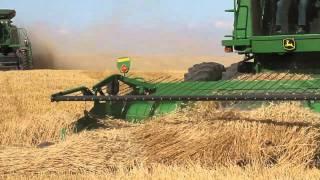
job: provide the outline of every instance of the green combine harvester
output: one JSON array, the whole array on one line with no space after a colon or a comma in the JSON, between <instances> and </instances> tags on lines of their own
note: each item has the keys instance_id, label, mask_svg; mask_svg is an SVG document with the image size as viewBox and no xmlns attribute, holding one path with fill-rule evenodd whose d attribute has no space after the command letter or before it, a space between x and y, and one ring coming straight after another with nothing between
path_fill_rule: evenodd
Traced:
<instances>
[{"instance_id":1,"label":"green combine harvester","mask_svg":"<svg viewBox=\"0 0 320 180\"><path fill-rule=\"evenodd\" d=\"M263 101L301 101L315 111L320 112L320 19L318 5L318 1L310 1L308 5L307 24L302 30L297 27L298 16L297 9L298 4L292 3L288 16L288 21L281 31L277 25L276 17L278 1L272 0L268 1L260 0L235 0L234 8L226 11L234 14L234 27L233 34L228 36L229 40L224 40L222 43L227 53L236 52L244 57L242 61L227 68L217 62L207 62L195 65L188 70L183 81L172 81L168 82L164 80L152 81L146 81L140 78L125 77L130 68L130 58L119 58L118 67L122 75L114 75L106 78L91 88L81 87L54 94L51 98L53 102L68 101L94 101L94 106L88 114L100 118L112 116L112 117L125 119L131 122L138 122L150 117L163 115L175 111L191 102L202 101L223 101L242 102Z\"/></svg>"},{"instance_id":2,"label":"green combine harvester","mask_svg":"<svg viewBox=\"0 0 320 180\"><path fill-rule=\"evenodd\" d=\"M19 28L12 24L12 19L16 16L16 11L14 10L0 9L0 69L5 70L16 69L21 70L25 70L32 69L33 66L31 44L29 40L25 29Z\"/></svg>"}]
</instances>

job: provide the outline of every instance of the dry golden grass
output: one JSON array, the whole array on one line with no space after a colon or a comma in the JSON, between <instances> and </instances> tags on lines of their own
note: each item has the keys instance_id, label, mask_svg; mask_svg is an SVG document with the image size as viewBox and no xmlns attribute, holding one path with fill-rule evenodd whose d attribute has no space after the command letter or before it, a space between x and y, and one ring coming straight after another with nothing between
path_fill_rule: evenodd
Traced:
<instances>
[{"instance_id":1,"label":"dry golden grass","mask_svg":"<svg viewBox=\"0 0 320 180\"><path fill-rule=\"evenodd\" d=\"M72 71L34 71L30 72L0 72L0 100L1 113L0 120L1 129L0 134L0 145L19 146L34 146L44 141L58 141L59 130L72 122L77 118L81 116L81 112L84 108L83 104L62 104L55 104L50 102L50 94L66 88L69 88L83 84L89 85L95 82L97 80L91 78L82 72Z\"/></svg>"},{"instance_id":2,"label":"dry golden grass","mask_svg":"<svg viewBox=\"0 0 320 180\"><path fill-rule=\"evenodd\" d=\"M250 81L255 80L307 80L311 79L311 75L299 74L279 73L274 73L270 72L268 73L261 73L253 75L251 74L246 74L238 76L236 79L242 80L246 80Z\"/></svg>"},{"instance_id":3,"label":"dry golden grass","mask_svg":"<svg viewBox=\"0 0 320 180\"><path fill-rule=\"evenodd\" d=\"M281 179L286 179L299 180L303 179L308 180L318 180L320 176L320 171L315 169L311 170L306 169L302 167L282 166L283 167L268 168L256 166L254 167L248 167L244 169L236 166L228 167L210 168L204 168L198 165L182 166L174 166L154 165L153 167L145 168L141 168L137 167L129 170L127 169L121 169L115 173L116 172L109 172L102 174L45 174L29 176L19 175L17 176L5 177L9 180L17 179L26 180L33 179L38 180L46 179L51 180L85 180L89 179L96 180L108 180L115 179L119 180L126 179L139 180L143 179L158 180L178 180L191 179L198 180L209 179L226 180L224 179L233 180L243 179L250 180Z\"/></svg>"},{"instance_id":4,"label":"dry golden grass","mask_svg":"<svg viewBox=\"0 0 320 180\"><path fill-rule=\"evenodd\" d=\"M66 89L84 85L90 87L109 74L109 72L75 71L57 71L38 70L40 71L18 72L0 72L0 114L0 124L1 128L0 133L0 145L17 146L25 146L30 147L35 146L42 142L46 141L57 142L59 139L59 131L63 128L73 123L83 115L83 110L91 108L91 103L50 103L50 95ZM144 73L147 79L160 75L155 73ZM170 77L177 77L179 73L174 72Z\"/></svg>"},{"instance_id":5,"label":"dry golden grass","mask_svg":"<svg viewBox=\"0 0 320 180\"><path fill-rule=\"evenodd\" d=\"M107 120L103 122L106 128L74 134L69 133L65 141L60 141L59 132L62 128L67 127L80 118L85 107L90 108L91 104L75 103L50 103L50 94L79 85L92 85L109 73L105 72L63 71L48 71L44 70L25 72L0 72L1 107L0 126L0 174L15 176L12 178L29 178L42 179L43 177L55 179L60 175L62 179L94 178L139 179L143 177L159 179L194 178L194 179L213 178L222 179L227 178L234 179L238 176L243 179L252 178L298 178L307 173L307 179L319 177L320 171L304 169L318 163L316 159L319 153L319 125L320 115L301 108L299 103L285 103L262 107L254 110L240 111L232 109L220 109L217 103L199 103L178 113L151 120L139 125L135 125L119 121ZM43 149L35 148L38 144L44 141L55 142L55 145ZM152 79L160 75L155 73L143 74L148 78ZM174 73L172 78L180 78L182 74ZM131 168L127 173L122 167ZM199 165L187 167L190 163ZM225 166L230 168L221 168Z\"/></svg>"}]
</instances>

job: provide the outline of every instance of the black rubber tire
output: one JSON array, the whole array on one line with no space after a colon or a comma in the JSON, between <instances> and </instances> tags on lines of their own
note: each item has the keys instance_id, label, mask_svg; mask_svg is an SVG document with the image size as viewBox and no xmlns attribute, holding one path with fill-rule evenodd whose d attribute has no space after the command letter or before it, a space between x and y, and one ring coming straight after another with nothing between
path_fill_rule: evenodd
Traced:
<instances>
[{"instance_id":1,"label":"black rubber tire","mask_svg":"<svg viewBox=\"0 0 320 180\"><path fill-rule=\"evenodd\" d=\"M228 80L233 79L242 74L247 74L252 73L254 72L253 67L254 66L252 62L241 62L232 64L227 68L226 67L226 72L223 73L223 80Z\"/></svg>"},{"instance_id":2,"label":"black rubber tire","mask_svg":"<svg viewBox=\"0 0 320 180\"><path fill-rule=\"evenodd\" d=\"M184 80L187 81L191 82L192 81L217 81L222 79L222 75L225 70L225 67L222 65L218 63L212 62L205 62L203 63L194 65L193 67L189 68L188 73L187 72L184 76Z\"/></svg>"},{"instance_id":3,"label":"black rubber tire","mask_svg":"<svg viewBox=\"0 0 320 180\"><path fill-rule=\"evenodd\" d=\"M226 71L223 74L223 75L222 79L225 80L229 80L234 78L238 76L239 74L238 69L239 63L233 63L235 64L231 64L227 69L226 67Z\"/></svg>"},{"instance_id":4,"label":"black rubber tire","mask_svg":"<svg viewBox=\"0 0 320 180\"><path fill-rule=\"evenodd\" d=\"M18 50L17 52L17 56L19 60L18 61L18 69L23 70L29 70L33 68L32 61L31 63L31 58L29 56L28 50Z\"/></svg>"},{"instance_id":5,"label":"black rubber tire","mask_svg":"<svg viewBox=\"0 0 320 180\"><path fill-rule=\"evenodd\" d=\"M254 71L254 63L252 62L242 62L238 63L238 72L243 73L253 73Z\"/></svg>"}]
</instances>

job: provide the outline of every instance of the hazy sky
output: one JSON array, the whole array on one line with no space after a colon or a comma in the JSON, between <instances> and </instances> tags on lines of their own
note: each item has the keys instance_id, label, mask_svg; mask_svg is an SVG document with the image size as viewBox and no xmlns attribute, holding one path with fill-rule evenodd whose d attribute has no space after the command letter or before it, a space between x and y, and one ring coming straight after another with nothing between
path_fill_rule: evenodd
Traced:
<instances>
[{"instance_id":1,"label":"hazy sky","mask_svg":"<svg viewBox=\"0 0 320 180\"><path fill-rule=\"evenodd\" d=\"M204 26L208 25L217 26L227 26L224 22L230 23L232 17L224 12L224 10L232 7L233 1L231 0L218 1L214 0L201 0L197 1L193 0L56 0L52 1L46 0L0 0L0 8L12 8L17 10L17 16L16 20L20 23L26 24L36 22L46 22L55 25L62 26L68 28L82 28L92 24L102 23L106 23L109 21L119 20L123 23L143 25L164 24L172 24L177 23L191 26L195 26L199 24Z\"/></svg>"},{"instance_id":2,"label":"hazy sky","mask_svg":"<svg viewBox=\"0 0 320 180\"><path fill-rule=\"evenodd\" d=\"M75 47L77 44L77 49L82 45L83 49L101 50L103 52L109 52L118 51L139 54L147 53L154 54L175 54L177 53L184 54L189 52L201 54L213 54L217 53L222 54L221 40L224 35L230 34L232 25L233 14L223 12L233 7L233 0L157 0L0 0L0 8L5 8L16 9L17 15L14 21L18 26L25 27L30 31L43 31L40 33L32 33L44 38L43 33L52 34L56 37L52 39L63 40L66 47Z\"/></svg>"}]
</instances>

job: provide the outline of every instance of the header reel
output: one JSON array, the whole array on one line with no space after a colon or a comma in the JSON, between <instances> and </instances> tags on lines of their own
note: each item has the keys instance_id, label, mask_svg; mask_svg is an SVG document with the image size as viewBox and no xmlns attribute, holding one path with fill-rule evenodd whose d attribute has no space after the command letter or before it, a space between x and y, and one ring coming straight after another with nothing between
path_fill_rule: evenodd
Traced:
<instances>
[{"instance_id":1,"label":"header reel","mask_svg":"<svg viewBox=\"0 0 320 180\"><path fill-rule=\"evenodd\" d=\"M175 111L183 104L194 101L288 101L307 101L315 103L320 99L320 79L308 77L307 75L297 75L278 73L262 73L252 76L246 76L236 79L207 82L164 82L167 80L153 81L146 81L141 78L126 77L122 75L113 75L108 77L95 85L90 89L86 87L81 87L65 91L52 95L51 99L53 102L70 101L94 101L94 108L89 112L100 117L112 116L116 118L126 119L130 121L140 121L153 116L163 115Z\"/></svg>"}]
</instances>

